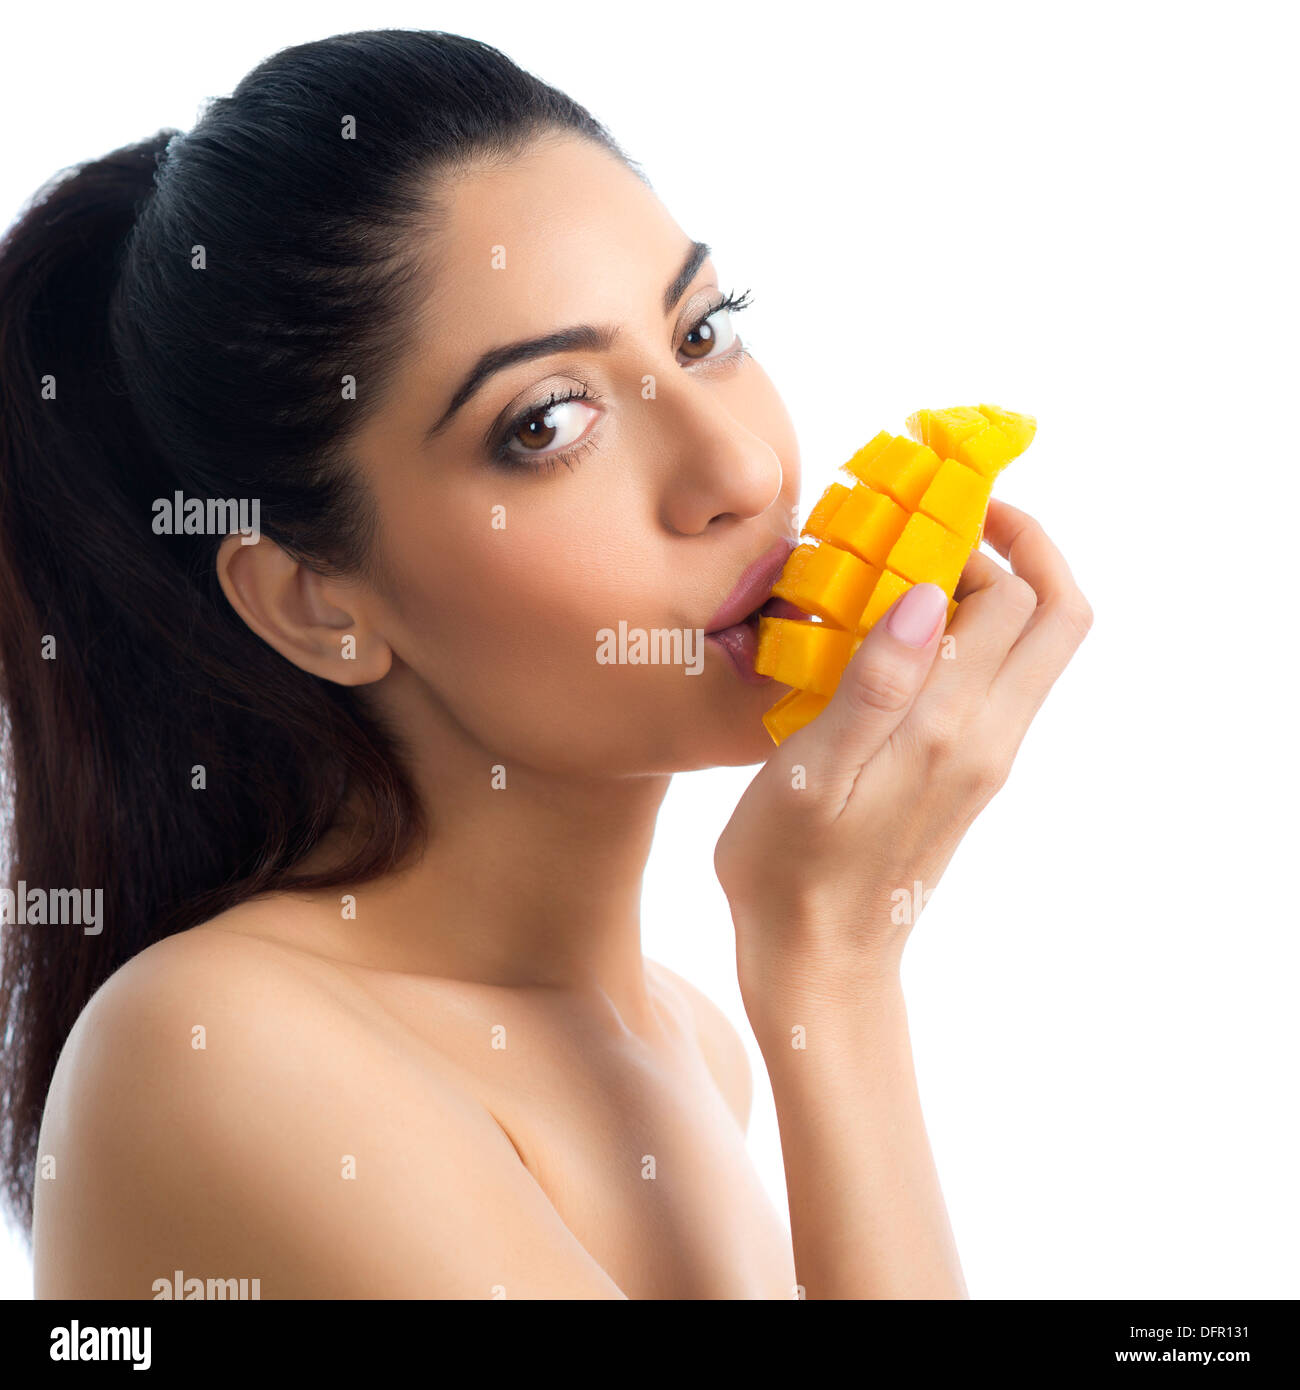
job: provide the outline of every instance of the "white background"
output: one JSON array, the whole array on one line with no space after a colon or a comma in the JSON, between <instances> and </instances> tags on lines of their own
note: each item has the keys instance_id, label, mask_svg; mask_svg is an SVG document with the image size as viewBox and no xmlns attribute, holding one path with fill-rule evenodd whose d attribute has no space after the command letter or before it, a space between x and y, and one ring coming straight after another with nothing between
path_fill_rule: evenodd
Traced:
<instances>
[{"instance_id":1,"label":"white background","mask_svg":"<svg viewBox=\"0 0 1300 1390\"><path fill-rule=\"evenodd\" d=\"M1299 1297L1298 1230L1296 804L1297 355L1295 34L1283 5L1119 4L652 4L330 4L25 6L5 23L0 85L5 140L0 206L5 222L50 173L168 126L190 127L203 97L225 93L260 59L283 46L361 27L439 27L485 39L589 107L642 165L684 230L713 244L723 288L755 290L739 328L782 391L801 435L805 510L858 443L919 407L991 401L1038 416L1037 442L1000 480L999 494L1038 517L1065 552L1097 615L1094 630L1029 732L1010 782L968 835L908 944L904 973L922 1101L972 1297ZM756 1082L750 1149L777 1204L785 1198L774 1111L735 985L731 923L711 869L712 846L753 768L679 776L665 805L645 882L645 951L691 978L726 1009L749 1044ZM15 1244L3 1260L0 1290L29 1297L30 1268Z\"/></svg>"}]
</instances>

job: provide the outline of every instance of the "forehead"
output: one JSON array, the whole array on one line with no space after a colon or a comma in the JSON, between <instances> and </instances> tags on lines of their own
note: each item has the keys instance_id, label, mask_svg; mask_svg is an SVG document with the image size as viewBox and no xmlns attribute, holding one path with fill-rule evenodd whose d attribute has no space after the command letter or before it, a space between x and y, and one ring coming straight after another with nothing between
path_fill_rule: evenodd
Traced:
<instances>
[{"instance_id":1,"label":"forehead","mask_svg":"<svg viewBox=\"0 0 1300 1390\"><path fill-rule=\"evenodd\" d=\"M690 241L650 188L609 152L587 140L566 135L543 139L505 165L477 164L456 177L440 194L440 215L427 309L443 352L459 358L503 340L543 333L570 322L609 319L623 305L642 305L661 317L663 291Z\"/></svg>"}]
</instances>

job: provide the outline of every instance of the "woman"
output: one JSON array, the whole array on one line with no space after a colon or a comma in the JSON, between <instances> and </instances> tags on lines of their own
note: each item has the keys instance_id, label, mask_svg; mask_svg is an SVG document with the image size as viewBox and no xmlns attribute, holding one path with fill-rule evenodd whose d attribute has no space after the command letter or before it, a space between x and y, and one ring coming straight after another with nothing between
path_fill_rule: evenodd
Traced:
<instances>
[{"instance_id":1,"label":"woman","mask_svg":"<svg viewBox=\"0 0 1300 1390\"><path fill-rule=\"evenodd\" d=\"M586 111L482 44L445 34L381 30L281 51L180 137L169 131L74 171L25 214L0 251L4 409L0 626L14 806L12 880L41 888L103 890L101 927L11 925L5 932L6 1191L32 1233L38 1297L178 1297L191 1280L258 1279L261 1297L962 1298L966 1292L919 1110L898 975L907 928L892 921L897 886L934 885L1090 622L1064 561L1029 516L994 504L985 534L1015 573L976 553L964 573L953 660L937 660L944 596L918 584L862 644L828 709L774 753L760 718L782 689L752 673L753 621L795 536L797 441L775 389L744 347L708 249L683 233L609 135ZM763 761L718 844L714 863L733 915L741 996L771 1076L787 1168L793 1248L745 1156L750 1079L741 1041L715 1005L640 953L638 892L657 812L674 771ZM708 632L702 667L599 659L599 632L631 628Z\"/></svg>"}]
</instances>

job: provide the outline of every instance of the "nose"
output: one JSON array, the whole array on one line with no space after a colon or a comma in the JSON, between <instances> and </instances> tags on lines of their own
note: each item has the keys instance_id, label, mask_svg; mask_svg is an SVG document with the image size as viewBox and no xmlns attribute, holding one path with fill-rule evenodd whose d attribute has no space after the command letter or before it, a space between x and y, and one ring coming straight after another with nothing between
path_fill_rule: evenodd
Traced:
<instances>
[{"instance_id":1,"label":"nose","mask_svg":"<svg viewBox=\"0 0 1300 1390\"><path fill-rule=\"evenodd\" d=\"M656 404L665 468L661 506L663 523L679 535L697 535L721 517L753 518L779 503L785 481L780 458L770 445L744 426L713 389L683 380L668 395L661 391Z\"/></svg>"}]
</instances>

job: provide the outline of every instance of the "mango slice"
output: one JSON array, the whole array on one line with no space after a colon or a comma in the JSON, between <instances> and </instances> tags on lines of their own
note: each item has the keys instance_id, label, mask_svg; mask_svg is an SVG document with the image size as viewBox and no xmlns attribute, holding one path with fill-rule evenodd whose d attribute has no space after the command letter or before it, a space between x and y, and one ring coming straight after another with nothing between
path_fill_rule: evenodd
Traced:
<instances>
[{"instance_id":1,"label":"mango slice","mask_svg":"<svg viewBox=\"0 0 1300 1390\"><path fill-rule=\"evenodd\" d=\"M1037 430L1034 417L987 405L918 411L906 419L910 439L881 431L843 465L855 486L832 482L812 510L801 532L817 543L797 545L772 591L822 621L818 622L760 617L756 670L792 688L764 715L764 725L777 745L815 718L831 699L847 663L869 631L914 583L936 583L948 596L948 623L959 607L952 595L971 552L980 542L995 476L1030 445Z\"/></svg>"},{"instance_id":2,"label":"mango slice","mask_svg":"<svg viewBox=\"0 0 1300 1390\"><path fill-rule=\"evenodd\" d=\"M945 458L956 459L991 479L1029 446L1036 431L1036 422L1033 417L1003 410L995 406L983 405L977 408L959 407L936 411L922 410L907 418L908 429L914 440L933 448Z\"/></svg>"},{"instance_id":3,"label":"mango slice","mask_svg":"<svg viewBox=\"0 0 1300 1390\"><path fill-rule=\"evenodd\" d=\"M992 488L992 480L953 458L943 461L934 478L917 504L917 510L944 526L947 530L969 541L972 547L980 541L983 521Z\"/></svg>"},{"instance_id":4,"label":"mango slice","mask_svg":"<svg viewBox=\"0 0 1300 1390\"><path fill-rule=\"evenodd\" d=\"M833 695L852 650L853 633L826 625L789 619L760 616L759 637L755 669L797 689L827 696Z\"/></svg>"},{"instance_id":5,"label":"mango slice","mask_svg":"<svg viewBox=\"0 0 1300 1390\"><path fill-rule=\"evenodd\" d=\"M809 535L817 539L827 539L826 529L830 521L850 493L850 489L837 481L829 486L810 514L801 531L801 535Z\"/></svg>"},{"instance_id":6,"label":"mango slice","mask_svg":"<svg viewBox=\"0 0 1300 1390\"><path fill-rule=\"evenodd\" d=\"M913 439L932 448L943 458L956 458L959 445L968 438L989 428L990 420L975 407L955 407L945 410L920 410L907 418L907 429Z\"/></svg>"},{"instance_id":7,"label":"mango slice","mask_svg":"<svg viewBox=\"0 0 1300 1390\"><path fill-rule=\"evenodd\" d=\"M890 439L885 446L864 462L856 455L844 466L864 483L876 491L887 495L900 506L912 512L940 466L940 459L933 449L898 435Z\"/></svg>"},{"instance_id":8,"label":"mango slice","mask_svg":"<svg viewBox=\"0 0 1300 1390\"><path fill-rule=\"evenodd\" d=\"M829 697L809 691L794 689L769 709L763 716L764 724L775 743L779 745L784 739L817 716L829 702Z\"/></svg>"},{"instance_id":9,"label":"mango slice","mask_svg":"<svg viewBox=\"0 0 1300 1390\"><path fill-rule=\"evenodd\" d=\"M885 570L872 594L857 624L858 636L864 636L867 632L912 585L912 581L905 579L893 571Z\"/></svg>"},{"instance_id":10,"label":"mango slice","mask_svg":"<svg viewBox=\"0 0 1300 1390\"><path fill-rule=\"evenodd\" d=\"M880 572L878 568L865 563L857 556L828 544L800 545L790 555L772 593L842 629L854 627L872 591Z\"/></svg>"},{"instance_id":11,"label":"mango slice","mask_svg":"<svg viewBox=\"0 0 1300 1390\"><path fill-rule=\"evenodd\" d=\"M981 404L978 408L979 412L987 418L991 424L998 427L1011 442L1015 450L1013 457L1018 456L1028 448L1036 432L1036 422L1034 417L1004 410L996 406Z\"/></svg>"},{"instance_id":12,"label":"mango slice","mask_svg":"<svg viewBox=\"0 0 1300 1390\"><path fill-rule=\"evenodd\" d=\"M887 569L915 583L930 582L938 585L951 598L973 545L954 534L925 514L918 512L910 516L899 539L886 558Z\"/></svg>"},{"instance_id":13,"label":"mango slice","mask_svg":"<svg viewBox=\"0 0 1300 1390\"><path fill-rule=\"evenodd\" d=\"M872 627L912 585L911 581L904 579L892 571L885 570L859 620L857 627L857 640L861 640ZM957 600L950 598L947 609L945 625L951 621L958 607Z\"/></svg>"},{"instance_id":14,"label":"mango slice","mask_svg":"<svg viewBox=\"0 0 1300 1390\"><path fill-rule=\"evenodd\" d=\"M907 511L882 492L874 491L866 484L859 484L852 489L825 526L824 540L854 554L861 560L879 569L885 565L887 555L902 533L908 518Z\"/></svg>"}]
</instances>

